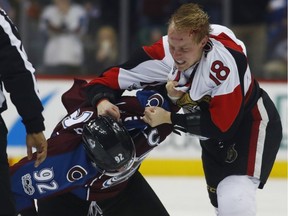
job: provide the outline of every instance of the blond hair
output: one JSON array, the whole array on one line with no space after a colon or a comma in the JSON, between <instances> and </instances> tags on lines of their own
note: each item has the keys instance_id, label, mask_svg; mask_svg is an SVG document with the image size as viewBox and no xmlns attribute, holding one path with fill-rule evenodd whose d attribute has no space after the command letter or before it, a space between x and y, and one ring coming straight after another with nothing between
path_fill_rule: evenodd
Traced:
<instances>
[{"instance_id":1,"label":"blond hair","mask_svg":"<svg viewBox=\"0 0 288 216\"><path fill-rule=\"evenodd\" d=\"M187 3L179 7L172 15L168 23L169 25L169 29L172 25L177 31L190 31L192 35L193 34L195 35L194 39L196 43L199 43L206 35L209 36L210 30L211 32L209 21L209 16L202 10L198 4L192 3Z\"/></svg>"}]
</instances>

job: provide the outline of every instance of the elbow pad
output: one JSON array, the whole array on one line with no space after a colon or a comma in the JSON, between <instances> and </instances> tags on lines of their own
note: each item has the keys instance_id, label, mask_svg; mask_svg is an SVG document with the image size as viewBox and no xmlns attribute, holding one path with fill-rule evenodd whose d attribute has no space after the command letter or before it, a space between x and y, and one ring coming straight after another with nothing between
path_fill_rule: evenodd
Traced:
<instances>
[{"instance_id":1,"label":"elbow pad","mask_svg":"<svg viewBox=\"0 0 288 216\"><path fill-rule=\"evenodd\" d=\"M182 127L184 129L183 131L196 135L200 135L201 136L200 122L201 118L201 113L202 112L198 111L193 113L183 114L171 113L171 120L173 125L177 125Z\"/></svg>"}]
</instances>

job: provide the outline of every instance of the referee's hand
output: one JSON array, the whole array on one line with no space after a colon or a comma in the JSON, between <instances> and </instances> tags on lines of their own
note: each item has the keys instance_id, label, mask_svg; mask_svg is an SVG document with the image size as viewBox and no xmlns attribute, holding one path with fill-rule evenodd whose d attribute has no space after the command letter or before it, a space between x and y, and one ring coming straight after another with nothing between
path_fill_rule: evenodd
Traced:
<instances>
[{"instance_id":1,"label":"referee's hand","mask_svg":"<svg viewBox=\"0 0 288 216\"><path fill-rule=\"evenodd\" d=\"M33 155L32 149L35 148L36 148L36 160L34 166L37 167L38 167L40 163L41 163L46 159L47 155L47 141L42 131L38 133L35 133L27 134L26 137L27 155L29 160L31 160Z\"/></svg>"}]
</instances>

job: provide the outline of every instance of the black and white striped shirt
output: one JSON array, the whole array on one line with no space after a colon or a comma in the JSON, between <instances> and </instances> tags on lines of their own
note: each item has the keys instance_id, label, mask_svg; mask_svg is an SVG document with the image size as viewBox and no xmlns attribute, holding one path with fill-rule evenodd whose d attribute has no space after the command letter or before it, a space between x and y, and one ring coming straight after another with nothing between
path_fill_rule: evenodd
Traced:
<instances>
[{"instance_id":1,"label":"black and white striped shirt","mask_svg":"<svg viewBox=\"0 0 288 216\"><path fill-rule=\"evenodd\" d=\"M17 29L4 11L0 8L0 113L7 109L7 103L3 91L3 87L10 95L11 101L15 106L26 128L27 133L32 133L39 132L44 130L44 119L42 115L43 107L39 97L34 74L35 70L30 62L29 62L22 43Z\"/></svg>"}]
</instances>

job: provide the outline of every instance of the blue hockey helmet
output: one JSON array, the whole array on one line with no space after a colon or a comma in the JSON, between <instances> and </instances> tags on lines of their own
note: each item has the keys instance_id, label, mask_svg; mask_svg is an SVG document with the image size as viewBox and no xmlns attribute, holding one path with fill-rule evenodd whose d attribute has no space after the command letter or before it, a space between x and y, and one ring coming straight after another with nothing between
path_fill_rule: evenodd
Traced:
<instances>
[{"instance_id":1,"label":"blue hockey helmet","mask_svg":"<svg viewBox=\"0 0 288 216\"><path fill-rule=\"evenodd\" d=\"M106 175L111 176L118 175L130 169L134 163L136 155L134 143L131 137L125 127L119 122L108 116L98 116L98 117L90 121L86 124L84 124L82 137L84 142L84 147L88 155L94 164L97 169L102 173Z\"/></svg>"}]
</instances>

